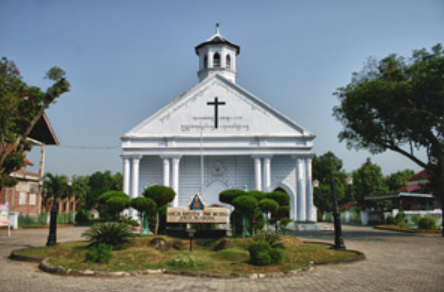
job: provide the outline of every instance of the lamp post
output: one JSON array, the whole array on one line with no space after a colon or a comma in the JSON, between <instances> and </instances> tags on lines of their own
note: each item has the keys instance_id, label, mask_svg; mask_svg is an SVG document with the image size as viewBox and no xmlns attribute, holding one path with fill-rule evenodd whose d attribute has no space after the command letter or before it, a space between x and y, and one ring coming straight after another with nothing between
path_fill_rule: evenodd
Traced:
<instances>
[{"instance_id":1,"label":"lamp post","mask_svg":"<svg viewBox=\"0 0 444 292\"><path fill-rule=\"evenodd\" d=\"M57 214L58 210L58 192L55 192L53 196L53 202L52 207L50 213L50 228L46 246L51 246L56 245L57 240L56 237Z\"/></svg>"},{"instance_id":2,"label":"lamp post","mask_svg":"<svg viewBox=\"0 0 444 292\"><path fill-rule=\"evenodd\" d=\"M346 249L342 235L342 225L341 227L339 208L338 209L336 190L334 176L334 172L332 172L331 177L331 188L333 200L333 216L334 222L335 240L334 249L344 250Z\"/></svg>"}]
</instances>

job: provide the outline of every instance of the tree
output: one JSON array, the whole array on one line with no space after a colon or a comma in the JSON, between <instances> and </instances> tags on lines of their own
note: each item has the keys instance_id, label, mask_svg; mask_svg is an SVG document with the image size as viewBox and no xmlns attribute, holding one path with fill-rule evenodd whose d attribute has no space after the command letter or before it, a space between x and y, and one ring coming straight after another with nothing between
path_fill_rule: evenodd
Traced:
<instances>
[{"instance_id":1,"label":"tree","mask_svg":"<svg viewBox=\"0 0 444 292\"><path fill-rule=\"evenodd\" d=\"M131 198L130 206L135 209L140 213L141 220L143 223L144 226L148 217L151 213L155 212L157 208L157 204L152 199L144 197L137 197L132 199ZM142 229L145 229L145 225L144 228Z\"/></svg>"},{"instance_id":2,"label":"tree","mask_svg":"<svg viewBox=\"0 0 444 292\"><path fill-rule=\"evenodd\" d=\"M171 188L166 186L160 185L155 185L145 189L143 193L144 196L153 200L156 204L156 219L155 232L156 236L158 234L159 224L159 213L161 208L165 206L169 203L173 201L175 197L175 191Z\"/></svg>"},{"instance_id":3,"label":"tree","mask_svg":"<svg viewBox=\"0 0 444 292\"><path fill-rule=\"evenodd\" d=\"M98 198L103 194L110 191L122 191L121 186L121 182L119 181L119 177L121 178L121 174L120 177L118 172L114 177L109 170L104 172L95 172L87 179L88 183L88 189L87 193L85 197L84 204L86 210L90 210L94 208L98 202Z\"/></svg>"},{"instance_id":4,"label":"tree","mask_svg":"<svg viewBox=\"0 0 444 292\"><path fill-rule=\"evenodd\" d=\"M355 198L358 205L363 209L372 205L370 201L365 201L365 197L377 195L383 195L388 193L388 190L385 184L381 169L378 165L372 163L370 158L367 158L365 163L363 163L361 167L352 173L353 179L353 189Z\"/></svg>"},{"instance_id":5,"label":"tree","mask_svg":"<svg viewBox=\"0 0 444 292\"><path fill-rule=\"evenodd\" d=\"M423 49L414 51L411 58L406 59L393 54L377 62L371 60L360 73L354 73L351 82L347 85L338 89L335 93L340 100L340 105L333 108L333 114L342 124L344 128L339 134L339 141L346 141L348 148L366 149L373 153L380 153L391 150L400 154L411 160L421 167L426 169L432 190L444 210L444 60L444 49L439 43L429 51ZM417 148L424 147L427 152L427 159L422 159L413 152L413 145ZM444 237L444 228L441 235Z\"/></svg>"},{"instance_id":6,"label":"tree","mask_svg":"<svg viewBox=\"0 0 444 292\"><path fill-rule=\"evenodd\" d=\"M261 211L261 212L266 214L266 218L267 230L269 230L269 221L268 217L269 213L275 212L278 210L279 206L279 205L275 200L271 199L264 199L260 201L258 206Z\"/></svg>"},{"instance_id":7,"label":"tree","mask_svg":"<svg viewBox=\"0 0 444 292\"><path fill-rule=\"evenodd\" d=\"M319 216L322 216L324 212L328 212L332 210L333 206L331 187L331 178L333 173L335 178L338 200L342 202L345 196L347 174L342 169L343 164L341 159L340 159L333 153L330 151L318 157L314 156L312 161L313 169L313 178L319 181L319 187L314 189L314 203L318 209Z\"/></svg>"},{"instance_id":8,"label":"tree","mask_svg":"<svg viewBox=\"0 0 444 292\"><path fill-rule=\"evenodd\" d=\"M68 180L66 176L62 175L52 175L51 173L47 173L44 178L43 186L46 191L46 193L53 196L51 212L50 223L50 228L48 238L46 245L49 246L55 245L57 242L56 227L57 223L58 203L58 198L63 198L67 196L69 191L68 184Z\"/></svg>"},{"instance_id":9,"label":"tree","mask_svg":"<svg viewBox=\"0 0 444 292\"><path fill-rule=\"evenodd\" d=\"M399 192L401 188L406 187L408 183L409 178L410 178L414 175L414 171L410 170L402 170L404 171L399 171L391 174L384 179L389 192Z\"/></svg>"},{"instance_id":10,"label":"tree","mask_svg":"<svg viewBox=\"0 0 444 292\"><path fill-rule=\"evenodd\" d=\"M9 175L18 170L25 165L23 152L31 149L31 143L27 140L32 130L47 108L59 97L64 93L69 91L70 86L69 82L65 79L65 72L61 69L57 67L51 68L46 74L46 78L54 82L44 93L40 88L34 86L30 86L23 82L19 71L14 63L3 56L0 61L0 192L3 187L9 187L13 186L17 183L17 179Z\"/></svg>"},{"instance_id":11,"label":"tree","mask_svg":"<svg viewBox=\"0 0 444 292\"><path fill-rule=\"evenodd\" d=\"M106 220L117 220L120 212L121 212L129 206L129 199L128 195L120 191L108 191L100 196L97 200L98 206L98 210L100 214L100 217Z\"/></svg>"},{"instance_id":12,"label":"tree","mask_svg":"<svg viewBox=\"0 0 444 292\"><path fill-rule=\"evenodd\" d=\"M246 223L245 225L246 214L253 214L253 213L258 206L258 203L256 199L252 196L247 195L243 195L235 198L232 202L232 203L239 212L242 213L243 230L242 235L243 237L247 235L248 237L248 234L246 234L247 228Z\"/></svg>"}]
</instances>

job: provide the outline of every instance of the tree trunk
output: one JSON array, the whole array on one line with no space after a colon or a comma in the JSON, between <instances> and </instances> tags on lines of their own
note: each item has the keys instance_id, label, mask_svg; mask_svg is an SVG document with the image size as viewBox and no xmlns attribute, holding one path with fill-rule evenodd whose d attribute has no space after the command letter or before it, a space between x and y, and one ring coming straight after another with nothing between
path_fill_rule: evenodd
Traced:
<instances>
[{"instance_id":1,"label":"tree trunk","mask_svg":"<svg viewBox=\"0 0 444 292\"><path fill-rule=\"evenodd\" d=\"M155 235L158 235L159 219L159 210L156 214L156 220L155 231Z\"/></svg>"}]
</instances>

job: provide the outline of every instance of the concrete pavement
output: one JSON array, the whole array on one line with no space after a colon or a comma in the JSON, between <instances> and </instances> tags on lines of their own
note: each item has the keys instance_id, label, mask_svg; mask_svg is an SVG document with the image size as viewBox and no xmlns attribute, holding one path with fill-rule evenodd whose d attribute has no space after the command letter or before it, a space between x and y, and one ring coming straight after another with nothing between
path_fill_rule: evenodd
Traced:
<instances>
[{"instance_id":1,"label":"concrete pavement","mask_svg":"<svg viewBox=\"0 0 444 292\"><path fill-rule=\"evenodd\" d=\"M12 232L12 237L8 239L6 230L0 230L0 292L13 291L77 292L84 291L191 291L222 291L233 292L262 291L266 292L283 291L345 291L374 291L433 292L444 291L444 239L437 235L426 235L408 234L377 230L367 227L344 226L344 238L347 248L361 251L365 253L367 260L355 263L324 266L317 266L314 271L298 276L249 280L250 279L206 279L165 275L159 276L135 276L120 278L98 278L52 275L39 271L37 264L12 261L7 258L12 250L33 246L44 246L48 232L48 229L24 229ZM306 231L298 232L297 236L305 240L333 242L333 231ZM80 239L80 235L85 229L84 227L58 228L58 242Z\"/></svg>"}]
</instances>

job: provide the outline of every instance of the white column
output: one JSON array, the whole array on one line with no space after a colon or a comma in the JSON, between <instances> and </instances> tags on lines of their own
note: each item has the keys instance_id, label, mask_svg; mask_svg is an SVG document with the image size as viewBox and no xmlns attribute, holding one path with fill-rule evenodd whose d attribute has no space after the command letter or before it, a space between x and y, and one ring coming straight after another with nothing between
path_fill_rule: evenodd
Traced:
<instances>
[{"instance_id":1,"label":"white column","mask_svg":"<svg viewBox=\"0 0 444 292\"><path fill-rule=\"evenodd\" d=\"M130 163L130 159L127 157L123 157L123 192L128 195L130 195L130 170L131 166Z\"/></svg>"},{"instance_id":2,"label":"white column","mask_svg":"<svg viewBox=\"0 0 444 292\"><path fill-rule=\"evenodd\" d=\"M316 219L314 215L313 197L312 176L312 159L310 158L306 158L305 160L306 172L306 202L306 220L314 222Z\"/></svg>"},{"instance_id":3,"label":"white column","mask_svg":"<svg viewBox=\"0 0 444 292\"><path fill-rule=\"evenodd\" d=\"M264 191L266 192L270 192L271 182L271 156L269 157L264 157Z\"/></svg>"},{"instance_id":4,"label":"white column","mask_svg":"<svg viewBox=\"0 0 444 292\"><path fill-rule=\"evenodd\" d=\"M164 157L163 160L163 185L169 187L170 185L170 159Z\"/></svg>"},{"instance_id":5,"label":"white column","mask_svg":"<svg viewBox=\"0 0 444 292\"><path fill-rule=\"evenodd\" d=\"M254 165L255 183L255 190L260 191L262 191L262 167L261 158L259 157L253 157L254 161Z\"/></svg>"},{"instance_id":6,"label":"white column","mask_svg":"<svg viewBox=\"0 0 444 292\"><path fill-rule=\"evenodd\" d=\"M132 178L131 185L131 189L130 198L135 198L139 196L138 191L139 193L139 165L141 157L142 156L134 156L132 159L132 165L131 180ZM137 218L136 210L130 209L129 215L135 219Z\"/></svg>"},{"instance_id":7,"label":"white column","mask_svg":"<svg viewBox=\"0 0 444 292\"><path fill-rule=\"evenodd\" d=\"M172 159L172 187L176 194L176 195L173 202L173 206L176 207L179 205L179 167L180 157L175 157L173 158Z\"/></svg>"},{"instance_id":8,"label":"white column","mask_svg":"<svg viewBox=\"0 0 444 292\"><path fill-rule=\"evenodd\" d=\"M304 160L302 157L298 157L297 160L297 191L298 189L297 196L297 221L305 221L306 219L306 214L305 210L306 206L305 202L306 198L305 181L305 177Z\"/></svg>"}]
</instances>

